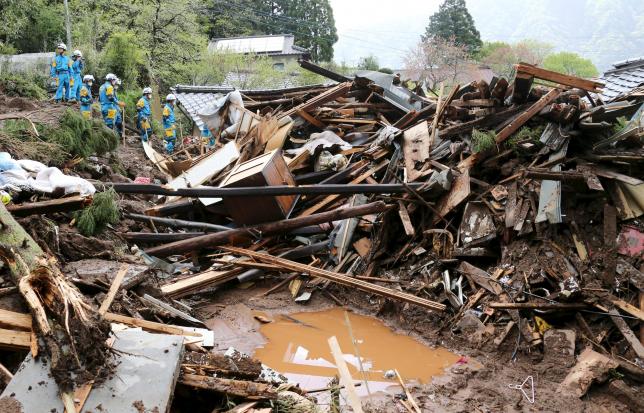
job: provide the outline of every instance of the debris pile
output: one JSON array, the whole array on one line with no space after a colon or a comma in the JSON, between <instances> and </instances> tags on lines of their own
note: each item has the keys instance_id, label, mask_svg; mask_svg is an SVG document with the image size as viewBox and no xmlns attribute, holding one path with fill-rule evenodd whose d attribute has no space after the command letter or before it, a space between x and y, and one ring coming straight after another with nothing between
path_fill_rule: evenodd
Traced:
<instances>
[{"instance_id":1,"label":"debris pile","mask_svg":"<svg viewBox=\"0 0 644 413\"><path fill-rule=\"evenodd\" d=\"M602 102L600 83L519 63L513 81L501 78L444 88L434 97L421 96L393 83L393 76L366 71L351 79L303 61L301 65L338 83L330 86L258 93L231 92L198 113L215 140L207 144L196 138L199 154L187 149L175 158L161 156L146 142L145 154L168 179L166 184L138 182L93 182L98 190L110 188L125 198L154 201L154 205L139 210L140 203L128 203L122 215L120 236L137 252L140 270L124 266L111 281L84 281L85 287L102 290L99 313L108 321L184 337L186 350L178 367L177 397L199 388L199 399L212 392L246 403L246 411L279 404L286 392L297 405L310 406L307 390L264 378L262 363L234 352L221 356L204 350L217 340L196 315L190 304L207 300L215 290L277 277L264 296L288 285L295 302L305 304L316 295L375 314L400 313L423 327L468 342L471 347L527 355L535 362L550 367L543 379L559 383L560 392L582 398L594 383L610 380L610 391L640 404L630 384L643 382L644 347L641 340L644 234L643 128L644 112L641 95L622 95L618 101ZM514 385L530 403L536 403L533 377ZM420 409L405 387L409 396L401 405L413 412Z\"/></svg>"}]
</instances>

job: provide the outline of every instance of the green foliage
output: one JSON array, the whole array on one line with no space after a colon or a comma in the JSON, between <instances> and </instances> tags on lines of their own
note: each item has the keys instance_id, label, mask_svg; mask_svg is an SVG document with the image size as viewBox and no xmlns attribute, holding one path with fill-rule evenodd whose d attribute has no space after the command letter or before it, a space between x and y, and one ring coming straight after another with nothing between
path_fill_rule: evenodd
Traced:
<instances>
[{"instance_id":1,"label":"green foliage","mask_svg":"<svg viewBox=\"0 0 644 413\"><path fill-rule=\"evenodd\" d=\"M54 44L64 39L62 12L62 2L51 2L47 0L0 0L0 8L2 19L2 25L0 25L0 39L5 43L13 45L18 52L53 51Z\"/></svg>"},{"instance_id":2,"label":"green foliage","mask_svg":"<svg viewBox=\"0 0 644 413\"><path fill-rule=\"evenodd\" d=\"M512 44L501 42L485 42L482 48L476 56L478 61L491 67L496 74L508 78L512 76L514 72L514 65L520 62L523 62L535 65L542 65L544 58L552 51L553 46L547 43L528 39Z\"/></svg>"},{"instance_id":3,"label":"green foliage","mask_svg":"<svg viewBox=\"0 0 644 413\"><path fill-rule=\"evenodd\" d=\"M101 120L85 120L77 110L67 110L61 119L59 126L55 126L46 127L43 132L44 139L48 142L58 144L67 152L72 156L76 156L85 158L95 153L100 155L101 154L112 151L118 147L119 141L119 137L109 129L105 127Z\"/></svg>"},{"instance_id":4,"label":"green foliage","mask_svg":"<svg viewBox=\"0 0 644 413\"><path fill-rule=\"evenodd\" d=\"M132 33L128 32L118 32L111 35L105 47L102 60L103 67L109 72L114 73L124 81L125 85L137 85L138 74L143 70L143 54L142 50L138 44L136 36Z\"/></svg>"},{"instance_id":5,"label":"green foliage","mask_svg":"<svg viewBox=\"0 0 644 413\"><path fill-rule=\"evenodd\" d=\"M613 126L612 131L612 135L616 134L625 129L628 123L629 122L627 118L623 116L617 118Z\"/></svg>"},{"instance_id":6,"label":"green foliage","mask_svg":"<svg viewBox=\"0 0 644 413\"><path fill-rule=\"evenodd\" d=\"M77 227L82 235L88 236L92 236L103 231L107 225L115 223L119 221L120 215L117 202L117 193L111 188L103 192L96 193L93 198L92 204L86 208L75 213L76 223Z\"/></svg>"},{"instance_id":7,"label":"green foliage","mask_svg":"<svg viewBox=\"0 0 644 413\"><path fill-rule=\"evenodd\" d=\"M537 142L541 136L543 132L545 125L538 125L532 128L525 126L522 127L506 141L507 145L512 148L516 148L517 144L521 142L528 141Z\"/></svg>"},{"instance_id":8,"label":"green foliage","mask_svg":"<svg viewBox=\"0 0 644 413\"><path fill-rule=\"evenodd\" d=\"M361 70L366 70L377 71L379 68L379 63L377 57L373 55L368 55L370 56L362 57L360 58L358 64L357 68Z\"/></svg>"},{"instance_id":9,"label":"green foliage","mask_svg":"<svg viewBox=\"0 0 644 413\"><path fill-rule=\"evenodd\" d=\"M444 0L442 4L439 6L439 10L430 17L423 40L437 38L441 38L447 40L453 39L456 44L460 46L466 46L471 54L476 54L482 45L482 42L478 30L476 29L474 21L467 8L465 0Z\"/></svg>"},{"instance_id":10,"label":"green foliage","mask_svg":"<svg viewBox=\"0 0 644 413\"><path fill-rule=\"evenodd\" d=\"M17 54L17 49L11 44L0 41L0 55L4 54L5 55Z\"/></svg>"},{"instance_id":11,"label":"green foliage","mask_svg":"<svg viewBox=\"0 0 644 413\"><path fill-rule=\"evenodd\" d=\"M382 67L378 69L379 72L384 73L390 74L394 74L394 71L391 69L387 67Z\"/></svg>"},{"instance_id":12,"label":"green foliage","mask_svg":"<svg viewBox=\"0 0 644 413\"><path fill-rule=\"evenodd\" d=\"M472 144L472 150L476 153L483 152L490 149L494 148L496 145L496 134L492 131L480 131L475 128L472 132L471 140Z\"/></svg>"},{"instance_id":13,"label":"green foliage","mask_svg":"<svg viewBox=\"0 0 644 413\"><path fill-rule=\"evenodd\" d=\"M566 74L585 78L597 76L599 72L590 59L586 59L575 53L569 52L559 52L547 56L543 62L544 68Z\"/></svg>"},{"instance_id":14,"label":"green foliage","mask_svg":"<svg viewBox=\"0 0 644 413\"><path fill-rule=\"evenodd\" d=\"M0 76L0 92L1 92L9 96L19 96L39 100L45 100L48 96L47 92L43 87L46 81L44 76L35 74L28 74L14 75L4 74Z\"/></svg>"},{"instance_id":15,"label":"green foliage","mask_svg":"<svg viewBox=\"0 0 644 413\"><path fill-rule=\"evenodd\" d=\"M234 0L230 1L216 0L210 0L206 9L208 32L210 38L216 38L268 34L294 34L296 45L305 48L310 52L312 60L317 62L330 61L333 57L333 45L338 39L333 12L329 0Z\"/></svg>"}]
</instances>

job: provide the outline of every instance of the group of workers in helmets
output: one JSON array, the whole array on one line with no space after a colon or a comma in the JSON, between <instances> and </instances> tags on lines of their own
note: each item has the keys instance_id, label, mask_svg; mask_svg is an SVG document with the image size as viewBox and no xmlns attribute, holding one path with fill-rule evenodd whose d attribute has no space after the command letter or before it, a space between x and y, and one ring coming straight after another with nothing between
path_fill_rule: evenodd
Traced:
<instances>
[{"instance_id":1,"label":"group of workers in helmets","mask_svg":"<svg viewBox=\"0 0 644 413\"><path fill-rule=\"evenodd\" d=\"M95 78L88 74L81 77L84 66L81 50L75 50L72 54L71 60L66 54L67 48L63 42L57 45L56 55L52 61L50 73L51 77L55 79L57 88L54 98L55 102L66 101L79 103L82 116L86 119L92 119L91 105L94 101L91 88ZM118 87L121 83L120 79L113 73L108 73L105 77L105 83L100 86L98 100L100 104L101 112L105 125L120 135L123 127L122 112L126 102L119 101L117 94ZM151 103L152 91L151 87L145 87L142 92L142 97L136 102L137 118L137 126L142 140L146 142L153 132L150 120L151 116ZM171 93L167 95L163 111L164 144L167 153L172 153L176 143L176 131L174 109L176 101L175 95Z\"/></svg>"}]
</instances>

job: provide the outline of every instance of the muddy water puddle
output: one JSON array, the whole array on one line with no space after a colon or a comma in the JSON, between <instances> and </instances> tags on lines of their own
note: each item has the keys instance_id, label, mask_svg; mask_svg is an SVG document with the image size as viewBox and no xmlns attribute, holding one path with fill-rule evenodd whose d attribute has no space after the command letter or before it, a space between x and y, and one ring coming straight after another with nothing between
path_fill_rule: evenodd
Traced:
<instances>
[{"instance_id":1,"label":"muddy water puddle","mask_svg":"<svg viewBox=\"0 0 644 413\"><path fill-rule=\"evenodd\" d=\"M288 377L290 381L299 383L303 389L314 389L326 387L331 377L339 374L327 340L332 336L336 337L353 379L357 381L364 381L366 375L368 387L363 384L358 389L359 394L364 395L384 390L398 383L394 377L385 378L385 372L396 369L405 380L413 380L423 383L429 382L433 376L442 374L446 368L454 364L460 357L444 348L429 348L411 337L395 333L377 319L348 312L338 307L328 310L275 316L273 321L261 326L260 331L265 337L267 341L263 346L255 350L255 356L265 364ZM352 333L355 340L355 346L351 338ZM350 327L346 320L348 314Z\"/></svg>"}]
</instances>

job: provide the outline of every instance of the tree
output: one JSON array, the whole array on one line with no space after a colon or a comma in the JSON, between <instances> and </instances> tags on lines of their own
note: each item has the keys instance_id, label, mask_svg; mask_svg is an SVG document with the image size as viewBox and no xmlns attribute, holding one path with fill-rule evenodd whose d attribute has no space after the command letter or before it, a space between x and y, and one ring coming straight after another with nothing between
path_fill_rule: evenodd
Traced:
<instances>
[{"instance_id":1,"label":"tree","mask_svg":"<svg viewBox=\"0 0 644 413\"><path fill-rule=\"evenodd\" d=\"M117 74L125 83L128 87L138 84L138 76L144 68L143 52L138 45L134 34L127 32L118 32L111 35L105 48L104 55L102 60L105 70Z\"/></svg>"},{"instance_id":2,"label":"tree","mask_svg":"<svg viewBox=\"0 0 644 413\"><path fill-rule=\"evenodd\" d=\"M485 42L476 57L478 61L487 65L497 74L507 78L511 77L514 71L514 65L520 62L524 62L534 65L541 65L545 57L554 47L550 44L534 40L524 40L514 44L502 42Z\"/></svg>"},{"instance_id":3,"label":"tree","mask_svg":"<svg viewBox=\"0 0 644 413\"><path fill-rule=\"evenodd\" d=\"M465 0L444 0L440 6L438 11L431 16L425 34L422 38L423 41L436 38L447 39L452 39L455 44L459 46L465 46L471 55L475 53L480 49L482 43L479 33L475 26L474 20L467 10Z\"/></svg>"},{"instance_id":4,"label":"tree","mask_svg":"<svg viewBox=\"0 0 644 413\"><path fill-rule=\"evenodd\" d=\"M585 78L598 76L598 71L597 69L590 59L586 59L575 53L571 52L559 52L547 56L543 62L544 68L554 71Z\"/></svg>"},{"instance_id":5,"label":"tree","mask_svg":"<svg viewBox=\"0 0 644 413\"><path fill-rule=\"evenodd\" d=\"M377 71L379 68L379 63L377 57L372 54L371 55L364 57L360 58L358 63L357 68L361 70L366 70Z\"/></svg>"},{"instance_id":6,"label":"tree","mask_svg":"<svg viewBox=\"0 0 644 413\"><path fill-rule=\"evenodd\" d=\"M427 39L421 42L405 56L405 70L409 73L411 78L426 83L429 89L435 90L441 82L451 85L455 83L458 76L466 71L468 62L468 51L466 47L458 44L452 39L445 39L438 37L431 39Z\"/></svg>"}]
</instances>

